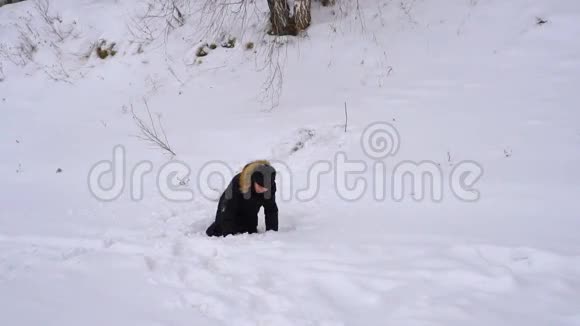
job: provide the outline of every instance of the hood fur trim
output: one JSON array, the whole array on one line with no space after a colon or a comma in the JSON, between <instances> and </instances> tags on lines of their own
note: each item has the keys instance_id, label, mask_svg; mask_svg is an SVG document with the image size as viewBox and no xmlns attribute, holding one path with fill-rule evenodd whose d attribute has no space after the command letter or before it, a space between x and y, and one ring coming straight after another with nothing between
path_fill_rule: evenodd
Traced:
<instances>
[{"instance_id":1,"label":"hood fur trim","mask_svg":"<svg viewBox=\"0 0 580 326\"><path fill-rule=\"evenodd\" d=\"M266 160L256 160L245 165L240 174L239 185L240 183L240 191L243 193L248 193L252 185L251 176L258 166L262 165L266 165L271 166L270 162Z\"/></svg>"}]
</instances>

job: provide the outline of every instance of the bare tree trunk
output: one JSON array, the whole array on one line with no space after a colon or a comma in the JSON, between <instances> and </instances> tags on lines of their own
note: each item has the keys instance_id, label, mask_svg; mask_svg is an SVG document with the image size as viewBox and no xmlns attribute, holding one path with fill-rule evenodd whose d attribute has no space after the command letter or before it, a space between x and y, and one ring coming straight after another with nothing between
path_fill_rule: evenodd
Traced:
<instances>
[{"instance_id":1,"label":"bare tree trunk","mask_svg":"<svg viewBox=\"0 0 580 326\"><path fill-rule=\"evenodd\" d=\"M268 0L268 4L270 11L271 33L275 35L286 35L290 19L290 10L288 4L286 0Z\"/></svg>"},{"instance_id":2,"label":"bare tree trunk","mask_svg":"<svg viewBox=\"0 0 580 326\"><path fill-rule=\"evenodd\" d=\"M17 3L18 2L25 1L23 0L0 0L0 7L7 4Z\"/></svg>"},{"instance_id":3,"label":"bare tree trunk","mask_svg":"<svg viewBox=\"0 0 580 326\"><path fill-rule=\"evenodd\" d=\"M335 4L335 0L321 0L322 5L325 6L331 6Z\"/></svg>"},{"instance_id":4,"label":"bare tree trunk","mask_svg":"<svg viewBox=\"0 0 580 326\"><path fill-rule=\"evenodd\" d=\"M311 0L295 0L294 9L294 20L295 26L297 31L301 31L306 29L310 25L311 21Z\"/></svg>"}]
</instances>

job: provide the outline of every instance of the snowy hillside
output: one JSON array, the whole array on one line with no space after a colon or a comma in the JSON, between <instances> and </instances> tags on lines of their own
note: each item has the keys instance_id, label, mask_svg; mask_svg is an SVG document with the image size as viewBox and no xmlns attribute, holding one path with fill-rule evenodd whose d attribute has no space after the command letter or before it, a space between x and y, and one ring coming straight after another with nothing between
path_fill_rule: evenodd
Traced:
<instances>
[{"instance_id":1,"label":"snowy hillside","mask_svg":"<svg viewBox=\"0 0 580 326\"><path fill-rule=\"evenodd\" d=\"M0 7L0 325L580 325L580 110L580 3L572 0L468 0L446 1L406 0L361 0L324 7L314 1L312 24L304 35L275 39L265 34L267 18L265 1L241 14L218 15L214 7L202 9L203 1L174 1L180 12L160 6L164 1L112 0L31 0ZM204 229L215 219L216 199L225 187L217 171L227 180L250 160L270 159L280 171L280 232L265 232L262 220L259 234L208 238ZM139 138L138 121L153 125L175 156ZM425 169L433 180L414 188L402 172ZM362 170L345 177L343 159L351 163L347 170ZM116 173L99 176L113 165ZM140 183L139 172L148 172Z\"/></svg>"}]
</instances>

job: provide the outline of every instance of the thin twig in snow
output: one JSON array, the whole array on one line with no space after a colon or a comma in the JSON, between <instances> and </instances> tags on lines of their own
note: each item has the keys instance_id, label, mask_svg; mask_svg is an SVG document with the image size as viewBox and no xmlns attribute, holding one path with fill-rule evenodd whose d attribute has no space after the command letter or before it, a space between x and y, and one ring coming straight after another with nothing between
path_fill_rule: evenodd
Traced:
<instances>
[{"instance_id":1,"label":"thin twig in snow","mask_svg":"<svg viewBox=\"0 0 580 326\"><path fill-rule=\"evenodd\" d=\"M142 135L137 135L136 137L153 146L161 149L169 153L172 157L177 155L172 149L168 141L164 128L162 124L160 115L158 115L158 122L161 132L161 136L157 131L155 124L147 102L144 98L145 107L149 118L150 125L148 125L136 114L134 110L133 105L131 105L131 111L133 119L140 131Z\"/></svg>"},{"instance_id":2,"label":"thin twig in snow","mask_svg":"<svg viewBox=\"0 0 580 326\"><path fill-rule=\"evenodd\" d=\"M347 132L348 118L347 104L345 100L344 105L345 121L345 126L344 130L345 134Z\"/></svg>"}]
</instances>

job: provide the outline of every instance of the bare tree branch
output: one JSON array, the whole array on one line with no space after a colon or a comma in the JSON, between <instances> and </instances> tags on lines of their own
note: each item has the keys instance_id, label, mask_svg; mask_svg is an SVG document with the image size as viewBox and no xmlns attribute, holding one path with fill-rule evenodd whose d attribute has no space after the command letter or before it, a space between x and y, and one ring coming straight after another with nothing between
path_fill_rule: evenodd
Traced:
<instances>
[{"instance_id":1,"label":"bare tree branch","mask_svg":"<svg viewBox=\"0 0 580 326\"><path fill-rule=\"evenodd\" d=\"M147 99L143 99L149 120L149 125L135 113L132 103L131 108L132 118L142 134L135 136L139 139L149 144L153 148L158 148L166 152L172 156L172 157L177 155L172 149L169 143L163 126L161 122L161 116L157 114L158 120L157 122L161 130L161 134L158 133L148 104L146 100Z\"/></svg>"},{"instance_id":2,"label":"bare tree branch","mask_svg":"<svg viewBox=\"0 0 580 326\"><path fill-rule=\"evenodd\" d=\"M0 62L0 82L4 81L5 79L5 74L3 68L3 64L4 63Z\"/></svg>"},{"instance_id":3,"label":"bare tree branch","mask_svg":"<svg viewBox=\"0 0 580 326\"><path fill-rule=\"evenodd\" d=\"M59 14L53 15L50 14L50 4L49 0L34 0L34 7L36 12L43 21L47 27L49 31L58 37L59 41L63 41L67 38L72 34L74 29L72 25L65 29L62 28L63 21Z\"/></svg>"}]
</instances>

